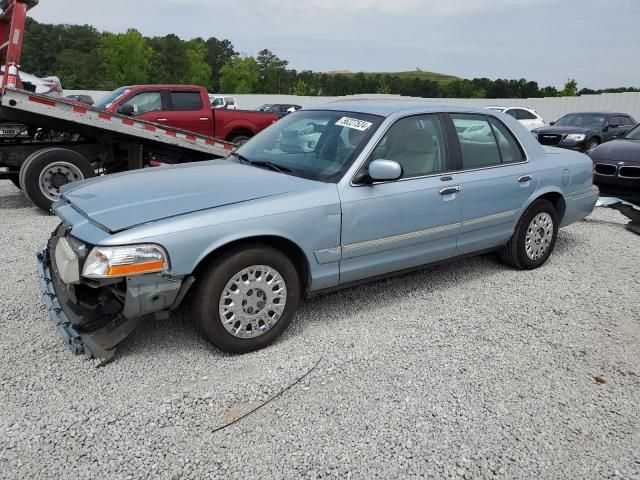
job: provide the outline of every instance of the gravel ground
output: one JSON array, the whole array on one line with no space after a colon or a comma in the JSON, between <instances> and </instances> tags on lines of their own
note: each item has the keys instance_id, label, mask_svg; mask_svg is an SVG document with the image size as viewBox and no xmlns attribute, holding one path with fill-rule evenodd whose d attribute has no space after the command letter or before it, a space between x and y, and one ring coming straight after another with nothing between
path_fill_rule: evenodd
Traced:
<instances>
[{"instance_id":1,"label":"gravel ground","mask_svg":"<svg viewBox=\"0 0 640 480\"><path fill-rule=\"evenodd\" d=\"M562 230L553 256L543 268L528 273L502 266L492 254L347 290L306 301L285 336L271 348L244 356L222 355L196 334L184 308L167 320L150 319L125 342L114 362L101 368L68 353L41 304L36 280L35 253L57 222L31 208L10 182L0 182L0 272L2 280L0 288L0 475L1 479L106 478L112 479L305 478L490 478L553 479L640 478L640 238L622 228L627 219L617 212L600 208L585 221ZM321 361L309 376L260 410L221 431L213 430L266 401Z\"/></svg>"}]
</instances>

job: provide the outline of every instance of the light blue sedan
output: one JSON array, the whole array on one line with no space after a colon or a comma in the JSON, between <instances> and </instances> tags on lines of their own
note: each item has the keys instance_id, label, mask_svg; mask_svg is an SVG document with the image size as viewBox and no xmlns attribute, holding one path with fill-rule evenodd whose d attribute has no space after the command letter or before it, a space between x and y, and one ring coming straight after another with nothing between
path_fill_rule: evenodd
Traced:
<instances>
[{"instance_id":1,"label":"light blue sedan","mask_svg":"<svg viewBox=\"0 0 640 480\"><path fill-rule=\"evenodd\" d=\"M294 112L247 142L226 159L150 169L93 179L68 185L53 209L63 222L38 256L41 285L49 312L72 351L92 357L109 358L144 315L172 310L189 298L194 324L213 345L226 352L243 353L267 346L287 329L302 297L461 257L497 250L507 265L528 270L543 265L553 250L559 228L590 215L599 193L592 183L592 161L582 153L542 147L516 119L492 110L433 105L419 101L337 101L319 109Z\"/></svg>"}]
</instances>

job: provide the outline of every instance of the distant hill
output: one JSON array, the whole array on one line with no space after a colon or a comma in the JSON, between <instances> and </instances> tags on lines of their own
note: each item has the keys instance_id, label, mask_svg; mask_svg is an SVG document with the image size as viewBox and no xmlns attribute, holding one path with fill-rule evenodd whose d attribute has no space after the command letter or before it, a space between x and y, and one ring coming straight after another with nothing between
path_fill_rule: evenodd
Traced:
<instances>
[{"instance_id":1,"label":"distant hill","mask_svg":"<svg viewBox=\"0 0 640 480\"><path fill-rule=\"evenodd\" d=\"M395 76L403 78L417 78L429 80L444 84L452 82L463 78L450 75L416 69L412 71L396 72L361 72L368 76L381 75ZM351 76L355 75L355 72L344 70L340 70L325 72L330 75L346 75Z\"/></svg>"}]
</instances>

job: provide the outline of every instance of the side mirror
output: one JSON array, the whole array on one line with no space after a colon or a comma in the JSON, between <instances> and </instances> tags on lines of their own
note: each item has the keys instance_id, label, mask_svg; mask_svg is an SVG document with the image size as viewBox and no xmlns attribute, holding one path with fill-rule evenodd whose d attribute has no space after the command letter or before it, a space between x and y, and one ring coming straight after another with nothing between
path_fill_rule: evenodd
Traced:
<instances>
[{"instance_id":1,"label":"side mirror","mask_svg":"<svg viewBox=\"0 0 640 480\"><path fill-rule=\"evenodd\" d=\"M376 159L369 164L368 171L368 175L372 181L391 181L399 179L402 175L402 166L397 162L392 160Z\"/></svg>"},{"instance_id":2,"label":"side mirror","mask_svg":"<svg viewBox=\"0 0 640 480\"><path fill-rule=\"evenodd\" d=\"M555 120L554 122L550 122L550 124L548 125L553 126L556 124Z\"/></svg>"},{"instance_id":3,"label":"side mirror","mask_svg":"<svg viewBox=\"0 0 640 480\"><path fill-rule=\"evenodd\" d=\"M119 106L117 112L124 115L131 116L135 114L134 106L130 104L126 104Z\"/></svg>"}]
</instances>

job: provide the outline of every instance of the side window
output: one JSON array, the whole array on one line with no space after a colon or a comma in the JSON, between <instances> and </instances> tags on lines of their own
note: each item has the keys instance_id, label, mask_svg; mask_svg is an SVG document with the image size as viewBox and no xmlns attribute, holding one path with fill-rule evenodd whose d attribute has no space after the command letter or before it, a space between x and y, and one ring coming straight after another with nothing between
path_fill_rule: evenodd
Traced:
<instances>
[{"instance_id":1,"label":"side window","mask_svg":"<svg viewBox=\"0 0 640 480\"><path fill-rule=\"evenodd\" d=\"M419 115L400 119L388 130L374 151L372 158L383 158L398 162L403 168L403 178L422 176L441 172L446 169L446 156L444 131L438 115Z\"/></svg>"},{"instance_id":2,"label":"side window","mask_svg":"<svg viewBox=\"0 0 640 480\"><path fill-rule=\"evenodd\" d=\"M452 114L451 118L457 131L461 149L463 169L473 169L486 167L501 164L501 159L500 152L492 129L486 118L482 115L464 114Z\"/></svg>"},{"instance_id":3,"label":"side window","mask_svg":"<svg viewBox=\"0 0 640 480\"><path fill-rule=\"evenodd\" d=\"M518 118L517 109L510 109L503 112L515 118Z\"/></svg>"},{"instance_id":4,"label":"side window","mask_svg":"<svg viewBox=\"0 0 640 480\"><path fill-rule=\"evenodd\" d=\"M136 95L125 101L122 105L132 105L134 109L134 114L139 115L150 112L157 111L162 111L162 100L161 93L156 91L151 91L149 92L143 92Z\"/></svg>"},{"instance_id":5,"label":"side window","mask_svg":"<svg viewBox=\"0 0 640 480\"><path fill-rule=\"evenodd\" d=\"M507 163L520 162L526 159L518 143L511 132L500 122L493 118L488 118L496 138L497 139L502 161L502 163Z\"/></svg>"},{"instance_id":6,"label":"side window","mask_svg":"<svg viewBox=\"0 0 640 480\"><path fill-rule=\"evenodd\" d=\"M181 91L172 91L170 95L171 97L172 111L200 111L203 107L201 96L199 92Z\"/></svg>"},{"instance_id":7,"label":"side window","mask_svg":"<svg viewBox=\"0 0 640 480\"><path fill-rule=\"evenodd\" d=\"M521 109L517 109L517 114L516 118L519 120L527 120L536 119L536 116L529 112L525 110Z\"/></svg>"}]
</instances>

